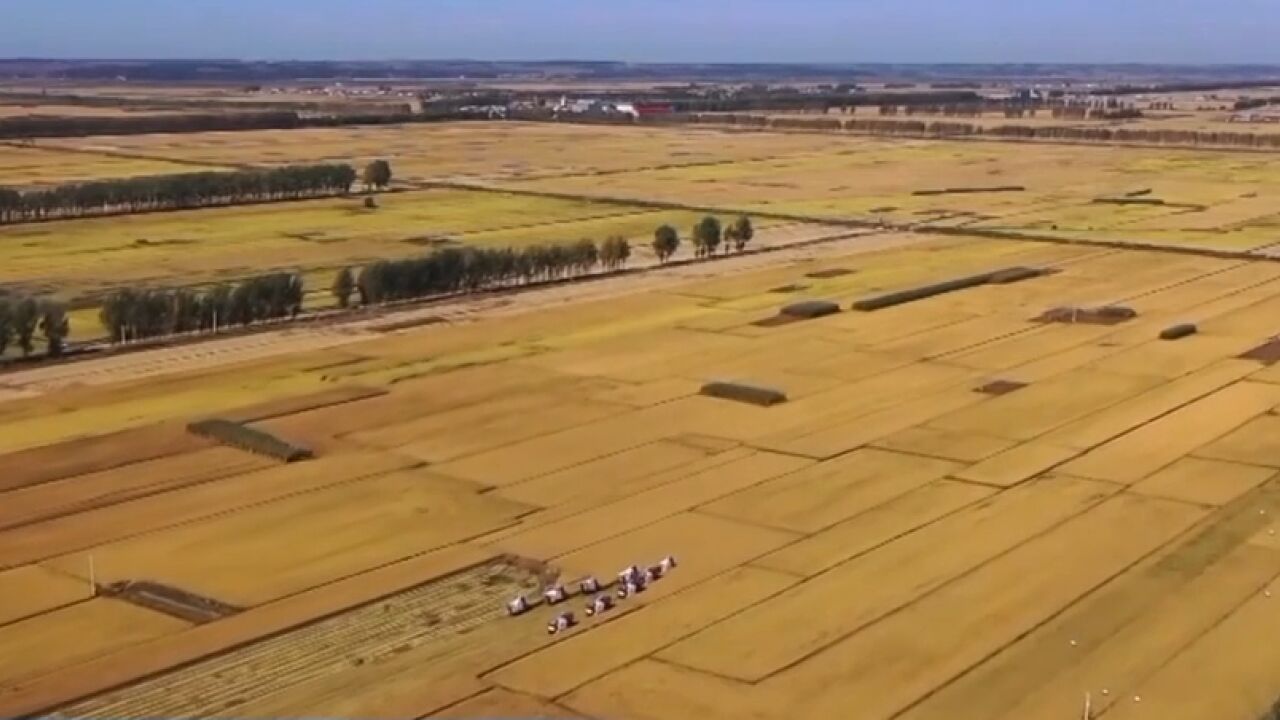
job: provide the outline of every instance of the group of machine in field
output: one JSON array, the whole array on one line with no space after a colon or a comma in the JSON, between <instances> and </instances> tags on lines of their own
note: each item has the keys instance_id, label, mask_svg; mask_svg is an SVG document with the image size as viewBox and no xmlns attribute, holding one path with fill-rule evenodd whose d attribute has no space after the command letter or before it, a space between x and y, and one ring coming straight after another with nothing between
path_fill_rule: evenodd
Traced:
<instances>
[{"instance_id":1,"label":"group of machine in field","mask_svg":"<svg viewBox=\"0 0 1280 720\"><path fill-rule=\"evenodd\" d=\"M636 565L629 566L618 573L616 583L603 584L592 575L579 580L577 596L590 598L583 609L586 616L596 616L607 612L615 607L614 595L620 600L632 597L642 592L651 584L664 576L677 566L674 556L668 555L656 564L643 569ZM507 613L512 616L522 615L540 603L550 606L558 605L570 599L570 592L563 584L554 584L544 589L539 600L530 601L525 595L520 595L507 603ZM548 634L555 634L573 628L578 622L573 611L566 610L558 613L547 623ZM609 587L616 587L615 594L607 593Z\"/></svg>"}]
</instances>

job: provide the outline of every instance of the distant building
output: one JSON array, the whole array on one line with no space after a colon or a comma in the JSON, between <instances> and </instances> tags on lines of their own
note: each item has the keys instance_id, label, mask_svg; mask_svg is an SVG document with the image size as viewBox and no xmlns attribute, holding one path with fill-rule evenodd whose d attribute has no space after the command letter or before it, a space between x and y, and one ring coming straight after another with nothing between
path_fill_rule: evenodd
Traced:
<instances>
[{"instance_id":1,"label":"distant building","mask_svg":"<svg viewBox=\"0 0 1280 720\"><path fill-rule=\"evenodd\" d=\"M634 103L633 107L635 115L641 118L674 114L674 107L671 103L651 102L646 103Z\"/></svg>"}]
</instances>

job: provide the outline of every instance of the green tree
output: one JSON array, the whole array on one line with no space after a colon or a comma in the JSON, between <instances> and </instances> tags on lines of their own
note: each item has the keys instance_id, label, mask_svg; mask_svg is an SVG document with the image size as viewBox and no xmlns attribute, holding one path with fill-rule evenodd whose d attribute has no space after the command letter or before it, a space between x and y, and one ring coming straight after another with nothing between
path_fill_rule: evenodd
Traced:
<instances>
[{"instance_id":1,"label":"green tree","mask_svg":"<svg viewBox=\"0 0 1280 720\"><path fill-rule=\"evenodd\" d=\"M665 263L678 249L680 242L679 236L677 231L672 225L663 225L655 230L654 239L652 245L655 254L661 263Z\"/></svg>"},{"instance_id":2,"label":"green tree","mask_svg":"<svg viewBox=\"0 0 1280 720\"><path fill-rule=\"evenodd\" d=\"M0 297L0 358L2 358L10 342L12 341L14 329L13 324L13 312L12 303L10 298Z\"/></svg>"},{"instance_id":3,"label":"green tree","mask_svg":"<svg viewBox=\"0 0 1280 720\"><path fill-rule=\"evenodd\" d=\"M594 241L587 239L583 239L576 242L569 247L569 257L566 263L570 272L576 274L584 274L591 271L600 261L600 252Z\"/></svg>"},{"instance_id":4,"label":"green tree","mask_svg":"<svg viewBox=\"0 0 1280 720\"><path fill-rule=\"evenodd\" d=\"M697 251L699 257L713 254L721 242L722 236L721 223L716 217L707 215L694 226L692 234Z\"/></svg>"},{"instance_id":5,"label":"green tree","mask_svg":"<svg viewBox=\"0 0 1280 720\"><path fill-rule=\"evenodd\" d=\"M726 239L731 239L737 251L742 252L745 247L754 237L754 229L750 217L743 215L738 217L726 232Z\"/></svg>"},{"instance_id":6,"label":"green tree","mask_svg":"<svg viewBox=\"0 0 1280 720\"><path fill-rule=\"evenodd\" d=\"M631 255L631 247L628 239L620 236L616 238L615 267L625 267Z\"/></svg>"},{"instance_id":7,"label":"green tree","mask_svg":"<svg viewBox=\"0 0 1280 720\"><path fill-rule=\"evenodd\" d=\"M13 316L14 333L24 356L28 356L34 349L33 341L40 317L38 302L32 298L21 298L14 307Z\"/></svg>"},{"instance_id":8,"label":"green tree","mask_svg":"<svg viewBox=\"0 0 1280 720\"><path fill-rule=\"evenodd\" d=\"M602 244L600 250L600 261L606 270L615 270L625 266L631 252L629 241L625 238L620 236L609 236Z\"/></svg>"},{"instance_id":9,"label":"green tree","mask_svg":"<svg viewBox=\"0 0 1280 720\"><path fill-rule=\"evenodd\" d=\"M233 293L233 287L226 283L220 283L207 292L202 299L201 316L201 328L216 331L230 323L231 307L231 297Z\"/></svg>"},{"instance_id":10,"label":"green tree","mask_svg":"<svg viewBox=\"0 0 1280 720\"><path fill-rule=\"evenodd\" d=\"M355 291L355 281L354 276L350 268L342 268L335 277L331 290L332 294L337 302L339 308L349 308L351 297Z\"/></svg>"},{"instance_id":11,"label":"green tree","mask_svg":"<svg viewBox=\"0 0 1280 720\"><path fill-rule=\"evenodd\" d=\"M47 343L47 353L49 357L58 357L63 354L66 339L69 334L69 323L65 306L58 302L50 301L41 304L40 313L39 328Z\"/></svg>"},{"instance_id":12,"label":"green tree","mask_svg":"<svg viewBox=\"0 0 1280 720\"><path fill-rule=\"evenodd\" d=\"M388 186L392 178L392 172L390 164L386 160L378 159L367 164L364 169L362 176L362 180L366 187L381 190Z\"/></svg>"},{"instance_id":13,"label":"green tree","mask_svg":"<svg viewBox=\"0 0 1280 720\"><path fill-rule=\"evenodd\" d=\"M362 306L366 306L383 302L386 298L386 268L390 264L386 261L378 261L362 268L357 281L357 290L360 295L360 302Z\"/></svg>"}]
</instances>

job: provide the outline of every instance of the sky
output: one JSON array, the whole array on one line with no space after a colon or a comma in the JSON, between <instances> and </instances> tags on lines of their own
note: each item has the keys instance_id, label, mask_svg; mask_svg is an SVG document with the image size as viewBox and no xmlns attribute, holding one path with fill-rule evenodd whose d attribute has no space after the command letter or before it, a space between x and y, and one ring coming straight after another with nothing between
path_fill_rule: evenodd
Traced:
<instances>
[{"instance_id":1,"label":"sky","mask_svg":"<svg viewBox=\"0 0 1280 720\"><path fill-rule=\"evenodd\" d=\"M643 62L960 62L1140 62L1190 64L1280 63L1280 43L1273 38L1280 25L1280 0L37 0L1 0L0 55L10 57L107 58L223 58L285 60L473 59L494 60L580 59Z\"/></svg>"}]
</instances>

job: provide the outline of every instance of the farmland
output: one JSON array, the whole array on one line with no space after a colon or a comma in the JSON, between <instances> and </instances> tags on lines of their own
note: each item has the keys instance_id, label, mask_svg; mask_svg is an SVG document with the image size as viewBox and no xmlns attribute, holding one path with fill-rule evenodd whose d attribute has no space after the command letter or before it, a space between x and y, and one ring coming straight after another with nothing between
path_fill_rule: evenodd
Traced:
<instances>
[{"instance_id":1,"label":"farmland","mask_svg":"<svg viewBox=\"0 0 1280 720\"><path fill-rule=\"evenodd\" d=\"M1280 175L1265 154L1111 147L903 140L822 134L745 132L688 127L629 128L513 123L474 126L445 123L436 125L42 140L41 149L77 149L174 162L242 166L390 158L400 183L451 180L587 196L606 196L830 217L1008 230L1059 236L1257 250L1277 242L1273 203L1280 191ZM919 191L997 186L1025 188L1019 192L918 195ZM1094 200L1130 196L1144 199L1133 204L1102 204Z\"/></svg>"},{"instance_id":2,"label":"farmland","mask_svg":"<svg viewBox=\"0 0 1280 720\"><path fill-rule=\"evenodd\" d=\"M513 247L620 235L630 239L640 253L658 225L669 223L685 231L701 216L692 212L656 210L652 208L459 190L442 189L395 193L381 197L378 210L368 210L355 198L183 211L0 227L0 257L8 277L24 290L59 294L78 304L92 304L95 297L116 286L198 285L233 280L269 269L300 269L316 293L315 302L328 304L327 290L337 269L381 259L415 256L443 246ZM759 222L764 243L770 226L780 223Z\"/></svg>"},{"instance_id":3,"label":"farmland","mask_svg":"<svg viewBox=\"0 0 1280 720\"><path fill-rule=\"evenodd\" d=\"M137 163L224 168L388 157L396 177L373 209L352 197L18 224L0 228L0 281L22 292L57 293L91 316L100 295L122 285L199 286L284 267L304 273L308 308L326 307L334 270L454 246L503 247L622 235L636 247L632 273L393 308L306 325L8 371L0 380L0 645L20 653L0 661L0 717L403 717L535 714L587 718L1078 718L1087 694L1095 717L1257 720L1280 696L1280 650L1259 638L1280 625L1280 418L1275 318L1280 308L1280 264L1266 257L1280 178L1266 155L555 124L444 123L428 125L63 139L0 149L0 172L44 183L27 162L47 153L49 175L112 177ZM579 614L580 626L548 635L549 607L508 618L502 607L514 595L670 555L680 562L669 574L598 618ZM687 231L705 214L754 214L761 253L732 253L660 269L647 246L660 223ZM187 424L214 417L313 452L290 463L187 431ZM833 300L839 312L815 318L778 315L785 304ZM930 232L941 227L1023 233L1020 239ZM752 405L739 383L772 390L770 406ZM1169 252L1169 247L1251 251L1231 257ZM1160 331L1193 322L1197 333L1166 341ZM1121 239L1127 248L1069 242ZM926 194L998 186L1022 190Z\"/></svg>"},{"instance_id":4,"label":"farmland","mask_svg":"<svg viewBox=\"0 0 1280 720\"><path fill-rule=\"evenodd\" d=\"M129 177L184 172L202 169L216 169L216 165L207 167L164 160L138 157L127 157L59 150L53 148L6 145L0 144L0 185L15 187L45 186L107 178Z\"/></svg>"},{"instance_id":5,"label":"farmland","mask_svg":"<svg viewBox=\"0 0 1280 720\"><path fill-rule=\"evenodd\" d=\"M1269 429L1280 398L1273 368L1238 356L1267 340L1280 294L1280 267L1269 263L1039 243L921 236L905 246L752 265L608 298L534 307L524 312L371 334L347 343L133 382L55 389L0 405L6 467L0 582L32 589L22 603L6 602L0 634L36 660L0 668L0 707L6 715L55 710L58 716L344 714L366 716L533 712L586 717L831 717L856 704L867 717L1047 717L1077 714L1085 693L1116 715L1254 719L1280 694L1275 659L1242 628L1276 621L1266 591L1279 575L1280 452ZM568 581L671 552L680 565L638 598L559 637L545 634L545 609L512 620L500 611L513 588L532 588L548 572ZM317 450L317 459L285 466L183 433L181 422L221 414ZM855 298L1017 264L1056 271L1009 285L986 285L865 313L846 309ZM195 625L105 589L141 579L234 608L228 616ZM701 382L724 376L784 389L788 402L764 408L697 394ZM1046 307L1122 303L1138 315L1116 325L1031 323ZM837 300L844 312L776 326L756 324L795 296ZM1191 666L1229 662L1248 646L1248 672L1204 687L1185 678ZM1178 321L1196 322L1200 333L1180 341L1157 340L1159 329ZM1002 395L975 391L996 379L1026 384ZM1203 694L1231 695L1231 706L1201 702ZM90 556L99 594L89 595Z\"/></svg>"}]
</instances>

